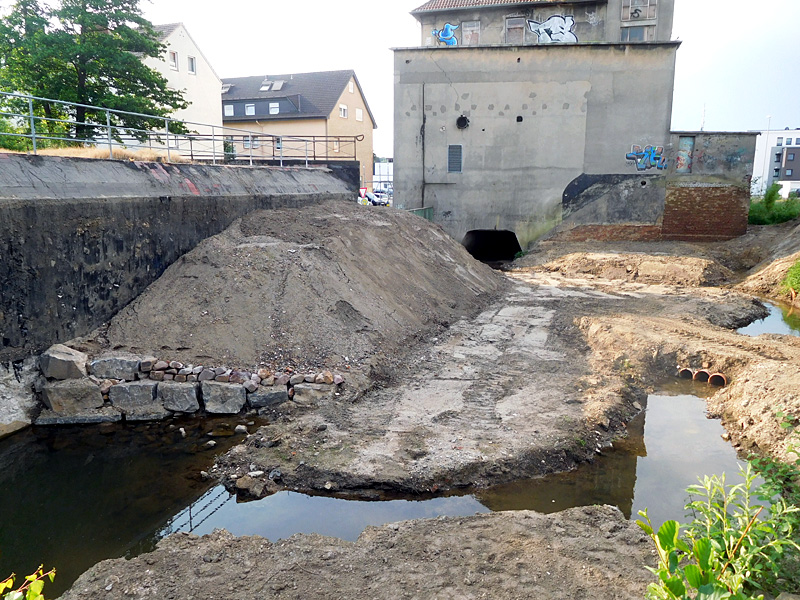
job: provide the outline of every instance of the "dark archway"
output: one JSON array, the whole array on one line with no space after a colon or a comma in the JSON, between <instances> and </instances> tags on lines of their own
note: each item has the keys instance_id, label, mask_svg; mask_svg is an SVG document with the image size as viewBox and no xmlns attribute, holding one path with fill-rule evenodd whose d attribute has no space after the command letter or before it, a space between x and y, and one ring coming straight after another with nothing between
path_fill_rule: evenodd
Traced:
<instances>
[{"instance_id":1,"label":"dark archway","mask_svg":"<svg viewBox=\"0 0 800 600\"><path fill-rule=\"evenodd\" d=\"M521 251L521 247L514 232L507 230L473 230L466 233L462 242L466 249L475 259L486 262L510 261Z\"/></svg>"}]
</instances>

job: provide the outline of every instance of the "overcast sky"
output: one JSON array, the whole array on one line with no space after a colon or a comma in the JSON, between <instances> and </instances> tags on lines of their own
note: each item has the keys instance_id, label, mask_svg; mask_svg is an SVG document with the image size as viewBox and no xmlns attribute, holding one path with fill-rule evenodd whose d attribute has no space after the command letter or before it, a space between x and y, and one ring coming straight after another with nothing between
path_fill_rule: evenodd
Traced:
<instances>
[{"instance_id":1,"label":"overcast sky","mask_svg":"<svg viewBox=\"0 0 800 600\"><path fill-rule=\"evenodd\" d=\"M382 156L392 156L393 118L393 66L391 48L420 45L419 24L408 14L425 0L297 0L286 2L263 0L229 0L211 3L194 0L141 0L145 16L156 24L182 21L221 78L351 68L356 71L379 127L375 134L375 152ZM800 0L700 0L676 0L673 38L684 41L678 52L672 126L674 130L698 129L735 131L767 128L769 114L772 129L800 126L800 62L796 58L800 40ZM0 0L0 5L8 6L12 0Z\"/></svg>"}]
</instances>

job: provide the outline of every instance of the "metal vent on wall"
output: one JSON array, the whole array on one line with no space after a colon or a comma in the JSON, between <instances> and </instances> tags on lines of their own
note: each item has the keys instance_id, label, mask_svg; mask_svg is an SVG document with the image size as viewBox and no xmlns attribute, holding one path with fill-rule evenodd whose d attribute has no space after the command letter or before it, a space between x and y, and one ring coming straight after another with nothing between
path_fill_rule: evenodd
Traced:
<instances>
[{"instance_id":1,"label":"metal vent on wall","mask_svg":"<svg viewBox=\"0 0 800 600\"><path fill-rule=\"evenodd\" d=\"M448 173L462 173L462 145L448 145Z\"/></svg>"}]
</instances>

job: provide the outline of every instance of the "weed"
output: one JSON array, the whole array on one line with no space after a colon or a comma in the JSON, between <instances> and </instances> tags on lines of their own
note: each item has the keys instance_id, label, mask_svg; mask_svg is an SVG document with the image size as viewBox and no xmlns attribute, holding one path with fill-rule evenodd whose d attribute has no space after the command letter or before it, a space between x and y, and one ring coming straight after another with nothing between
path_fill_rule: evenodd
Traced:
<instances>
[{"instance_id":1,"label":"weed","mask_svg":"<svg viewBox=\"0 0 800 600\"><path fill-rule=\"evenodd\" d=\"M55 568L46 573L43 572L43 565L40 565L38 569L32 574L25 577L25 582L16 589L12 589L14 586L15 574L0 582L0 600L45 600L42 594L44 583L44 579L47 578L52 582L56 573Z\"/></svg>"},{"instance_id":2,"label":"weed","mask_svg":"<svg viewBox=\"0 0 800 600\"><path fill-rule=\"evenodd\" d=\"M792 220L796 218L800 215L800 200L793 198L788 199L784 201L774 201L771 205L767 203L766 196L764 200L756 200L751 202L748 220L749 224L762 225L768 225L777 224Z\"/></svg>"},{"instance_id":3,"label":"weed","mask_svg":"<svg viewBox=\"0 0 800 600\"><path fill-rule=\"evenodd\" d=\"M793 304L799 291L800 293L800 260L798 260L790 267L785 278L783 280L780 287L785 291L790 293Z\"/></svg>"}]
</instances>

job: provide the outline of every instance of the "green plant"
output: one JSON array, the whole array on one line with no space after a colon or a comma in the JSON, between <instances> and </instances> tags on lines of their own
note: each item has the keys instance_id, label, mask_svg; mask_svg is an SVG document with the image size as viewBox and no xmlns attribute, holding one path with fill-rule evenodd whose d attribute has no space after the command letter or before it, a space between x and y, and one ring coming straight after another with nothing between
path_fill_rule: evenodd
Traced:
<instances>
[{"instance_id":1,"label":"green plant","mask_svg":"<svg viewBox=\"0 0 800 600\"><path fill-rule=\"evenodd\" d=\"M787 573L783 569L795 559L800 551L794 528L800 508L790 505L779 495L768 496L769 508L765 517L762 513L764 508L754 501L765 490L755 486L756 475L750 464L742 473L743 483L726 487L725 476L706 476L687 490L693 499L685 506L694 516L682 536L677 521L667 521L655 532L646 510L639 513L644 519L636 522L655 543L659 564L652 570L659 580L648 586L647 598L661 600L744 600L764 597L759 592L777 589Z\"/></svg>"},{"instance_id":2,"label":"green plant","mask_svg":"<svg viewBox=\"0 0 800 600\"><path fill-rule=\"evenodd\" d=\"M748 220L749 224L760 225L767 225L783 223L797 218L800 213L800 200L794 198L790 198L784 201L775 201L772 205L768 206L765 200L754 200L751 202Z\"/></svg>"},{"instance_id":3,"label":"green plant","mask_svg":"<svg viewBox=\"0 0 800 600\"><path fill-rule=\"evenodd\" d=\"M800 291L800 259L791 266L781 284L782 289L787 291L791 294L792 304L795 301L798 291Z\"/></svg>"},{"instance_id":4,"label":"green plant","mask_svg":"<svg viewBox=\"0 0 800 600\"><path fill-rule=\"evenodd\" d=\"M44 583L44 579L47 578L52 582L56 574L56 570L52 569L46 573L43 572L43 565L40 565L38 569L32 574L25 577L25 582L16 589L12 589L14 586L15 574L0 582L0 600L46 600L42 594Z\"/></svg>"},{"instance_id":5,"label":"green plant","mask_svg":"<svg viewBox=\"0 0 800 600\"><path fill-rule=\"evenodd\" d=\"M773 183L766 191L763 198L763 202L766 208L771 211L773 208L777 199L780 198L780 190L782 189L782 185L778 183Z\"/></svg>"}]
</instances>

